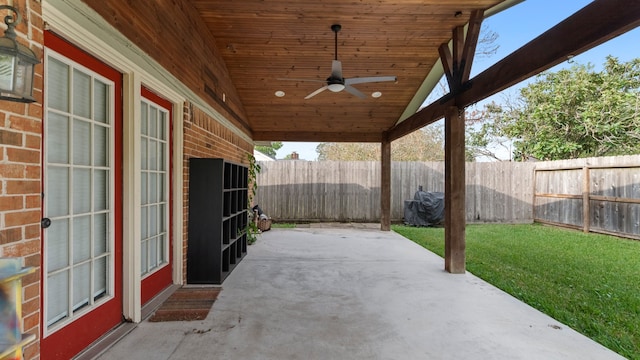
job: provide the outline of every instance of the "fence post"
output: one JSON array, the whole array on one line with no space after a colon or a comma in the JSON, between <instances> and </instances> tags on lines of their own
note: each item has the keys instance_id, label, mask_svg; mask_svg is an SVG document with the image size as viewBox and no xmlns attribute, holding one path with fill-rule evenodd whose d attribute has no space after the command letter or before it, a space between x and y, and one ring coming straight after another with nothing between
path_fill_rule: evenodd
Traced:
<instances>
[{"instance_id":1,"label":"fence post","mask_svg":"<svg viewBox=\"0 0 640 360\"><path fill-rule=\"evenodd\" d=\"M590 169L588 166L584 166L583 169L583 232L587 234L590 230Z\"/></svg>"},{"instance_id":2,"label":"fence post","mask_svg":"<svg viewBox=\"0 0 640 360\"><path fill-rule=\"evenodd\" d=\"M532 219L535 224L536 218L536 201L537 181L537 173L538 171L535 165L532 172L532 195L531 199L532 213Z\"/></svg>"}]
</instances>

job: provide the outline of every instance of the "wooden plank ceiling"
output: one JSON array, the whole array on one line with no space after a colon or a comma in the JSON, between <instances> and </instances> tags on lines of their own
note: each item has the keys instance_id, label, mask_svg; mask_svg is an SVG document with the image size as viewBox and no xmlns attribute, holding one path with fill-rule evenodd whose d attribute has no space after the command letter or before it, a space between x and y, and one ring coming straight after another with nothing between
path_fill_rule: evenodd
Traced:
<instances>
[{"instance_id":1,"label":"wooden plank ceiling","mask_svg":"<svg viewBox=\"0 0 640 360\"><path fill-rule=\"evenodd\" d=\"M383 132L394 126L439 58L438 47L451 39L453 28L466 24L473 10L490 8L504 0L395 0L391 1L299 0L294 1L274 0L191 0L215 39L246 112L254 140L313 141L381 141ZM331 24L340 24L342 28L338 35L338 58L342 63L344 77L396 76L398 81L360 84L353 85L367 96L363 100L345 91L335 93L327 90L309 99L303 99L324 84L316 82L281 80L285 78L325 80L329 77L334 56L334 34L331 29ZM377 91L382 94L378 99L370 95ZM276 91L283 91L286 96L276 97Z\"/></svg>"}]
</instances>

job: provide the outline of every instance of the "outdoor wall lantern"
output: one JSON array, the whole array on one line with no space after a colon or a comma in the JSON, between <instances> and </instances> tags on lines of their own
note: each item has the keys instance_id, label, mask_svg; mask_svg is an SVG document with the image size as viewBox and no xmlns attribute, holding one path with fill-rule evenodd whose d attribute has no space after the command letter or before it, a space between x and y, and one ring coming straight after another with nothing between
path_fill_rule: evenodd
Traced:
<instances>
[{"instance_id":1,"label":"outdoor wall lantern","mask_svg":"<svg viewBox=\"0 0 640 360\"><path fill-rule=\"evenodd\" d=\"M16 41L15 26L20 23L22 19L20 14L16 8L8 5L0 5L0 10L8 10L16 14L5 16L4 21L7 26L3 37L0 37L0 100L6 100L18 102L28 103L37 101L33 97L34 64L41 63L32 50Z\"/></svg>"}]
</instances>

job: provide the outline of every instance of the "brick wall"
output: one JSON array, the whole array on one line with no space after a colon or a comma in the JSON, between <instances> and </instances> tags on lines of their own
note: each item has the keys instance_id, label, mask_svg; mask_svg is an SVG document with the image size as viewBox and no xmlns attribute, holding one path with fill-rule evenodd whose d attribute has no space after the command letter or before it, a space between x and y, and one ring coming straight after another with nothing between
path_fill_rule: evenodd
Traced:
<instances>
[{"instance_id":1,"label":"brick wall","mask_svg":"<svg viewBox=\"0 0 640 360\"><path fill-rule=\"evenodd\" d=\"M35 103L25 104L0 100L0 257L19 257L24 259L25 265L37 268L36 272L23 278L23 330L28 333L35 334L39 339L25 348L24 359L39 359L40 309L40 275L41 253L40 227L41 211L41 168L43 65L39 64L35 68L34 91ZM23 22L16 27L17 41L28 46L42 59L43 49L43 21L40 1L30 0L14 0L13 5L22 14ZM1 11L0 18L9 15L9 11Z\"/></svg>"},{"instance_id":2,"label":"brick wall","mask_svg":"<svg viewBox=\"0 0 640 360\"><path fill-rule=\"evenodd\" d=\"M248 165L248 158L247 154L253 154L253 145L240 137L219 123L214 119L191 103L184 103L184 162L183 166L184 178L183 188L184 204L183 222L184 226L183 231L184 244L183 253L183 281L186 281L186 261L188 241L188 211L189 159L195 157L223 158L233 162Z\"/></svg>"}]
</instances>

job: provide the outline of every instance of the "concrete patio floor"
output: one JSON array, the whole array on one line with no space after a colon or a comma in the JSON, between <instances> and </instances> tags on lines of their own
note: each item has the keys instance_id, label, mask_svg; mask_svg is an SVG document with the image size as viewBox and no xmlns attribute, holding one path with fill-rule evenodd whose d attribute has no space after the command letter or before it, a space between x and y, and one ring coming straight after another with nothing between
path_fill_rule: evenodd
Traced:
<instances>
[{"instance_id":1,"label":"concrete patio floor","mask_svg":"<svg viewBox=\"0 0 640 360\"><path fill-rule=\"evenodd\" d=\"M620 356L470 274L452 275L444 272L441 258L395 233L363 228L331 228L321 227L270 230L261 235L257 243L249 248L249 253L223 284L223 290L204 321L151 323L145 320L98 359L418 359L623 359Z\"/></svg>"}]
</instances>

